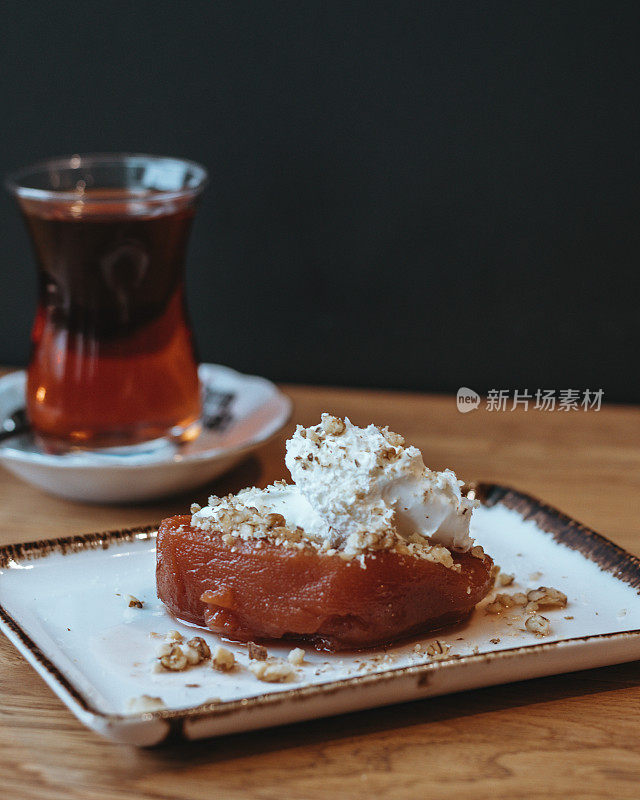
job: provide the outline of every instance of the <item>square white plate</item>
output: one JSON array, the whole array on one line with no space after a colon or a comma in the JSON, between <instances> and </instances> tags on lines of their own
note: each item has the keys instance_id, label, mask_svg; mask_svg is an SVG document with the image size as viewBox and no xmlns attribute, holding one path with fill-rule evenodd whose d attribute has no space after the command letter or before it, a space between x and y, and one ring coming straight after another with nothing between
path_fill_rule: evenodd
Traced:
<instances>
[{"instance_id":1,"label":"square white plate","mask_svg":"<svg viewBox=\"0 0 640 800\"><path fill-rule=\"evenodd\" d=\"M533 498L503 487L482 485L475 489L482 504L473 517L472 534L505 572L515 574L514 585L496 591L511 593L544 585L562 590L568 597L567 609L541 610L551 622L551 634L539 639L525 629L522 608L512 608L499 615L486 613L482 604L466 623L427 636L374 651L338 655L308 650L294 681L276 684L261 683L247 668L248 656L245 645L224 643L235 654L238 666L232 673L219 673L206 663L178 673L152 671L158 639L150 635L177 629L187 635L201 634L212 646L220 641L217 636L180 624L167 613L155 594L155 530L131 530L97 534L0 548L0 628L83 724L114 740L149 746L178 735L192 739L269 726L507 682L640 659L640 561L607 540ZM131 712L131 701L144 695L162 699L166 708L150 712ZM451 646L447 657L435 659L424 651L436 639ZM284 657L294 645L268 647L271 656ZM128 594L144 601L143 609L128 608Z\"/></svg>"}]
</instances>

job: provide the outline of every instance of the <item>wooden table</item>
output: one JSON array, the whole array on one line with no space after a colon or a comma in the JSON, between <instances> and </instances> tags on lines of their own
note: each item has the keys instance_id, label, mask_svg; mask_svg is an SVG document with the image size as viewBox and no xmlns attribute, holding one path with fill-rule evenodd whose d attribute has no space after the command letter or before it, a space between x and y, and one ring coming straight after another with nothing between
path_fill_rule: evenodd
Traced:
<instances>
[{"instance_id":1,"label":"wooden table","mask_svg":"<svg viewBox=\"0 0 640 800\"><path fill-rule=\"evenodd\" d=\"M9 799L96 800L228 798L403 798L640 798L640 678L637 663L520 683L214 740L147 751L112 744L83 728L5 640L0 641L0 797ZM295 403L294 421L311 425L323 410L350 417L354 422L388 424L421 448L428 466L453 468L461 477L506 483L539 496L640 555L640 408L606 407L598 412L489 412L483 409L460 415L453 398L399 393L285 386ZM185 497L139 507L92 507L50 498L0 470L0 543L155 522L168 513L184 511L193 499L204 500L211 489L220 494L250 484L264 485L285 475L282 438L214 485Z\"/></svg>"}]
</instances>

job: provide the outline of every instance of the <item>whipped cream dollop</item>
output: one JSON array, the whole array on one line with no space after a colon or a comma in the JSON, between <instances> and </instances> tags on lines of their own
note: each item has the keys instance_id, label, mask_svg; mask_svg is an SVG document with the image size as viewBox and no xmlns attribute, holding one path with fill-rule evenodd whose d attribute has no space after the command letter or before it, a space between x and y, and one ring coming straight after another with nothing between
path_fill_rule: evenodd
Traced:
<instances>
[{"instance_id":1,"label":"whipped cream dollop","mask_svg":"<svg viewBox=\"0 0 640 800\"><path fill-rule=\"evenodd\" d=\"M347 419L341 420L324 415L320 425L305 429L300 425L287 444L286 464L299 491L330 530L336 545L366 546L367 540L391 530L407 541L418 542L427 537L433 542L465 550L472 546L469 529L473 503L461 494L461 483L452 471L436 472L425 467L421 453L416 447L406 446L402 436L374 425L359 429Z\"/></svg>"},{"instance_id":2,"label":"whipped cream dollop","mask_svg":"<svg viewBox=\"0 0 640 800\"><path fill-rule=\"evenodd\" d=\"M286 446L286 463L295 484L279 482L264 489L249 488L238 493L234 499L234 508L254 509L264 519L273 514L279 515L277 523L317 544L346 553L358 553L395 546L398 540L411 545L432 547L436 545L467 551L474 545L468 529L475 503L461 493L462 484L451 470L433 471L425 466L421 453L416 447L406 446L402 436L374 425L363 428L353 425L348 418L342 420L324 413L318 425L306 428L299 426ZM220 522L228 511L218 498L211 498L209 506L193 512L192 523L195 527L210 528Z\"/></svg>"}]
</instances>

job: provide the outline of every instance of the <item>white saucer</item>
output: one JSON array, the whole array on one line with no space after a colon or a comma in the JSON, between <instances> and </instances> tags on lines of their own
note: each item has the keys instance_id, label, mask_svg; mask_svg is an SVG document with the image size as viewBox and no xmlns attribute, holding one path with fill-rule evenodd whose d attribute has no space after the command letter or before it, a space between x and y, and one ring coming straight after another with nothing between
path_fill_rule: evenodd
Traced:
<instances>
[{"instance_id":1,"label":"white saucer","mask_svg":"<svg viewBox=\"0 0 640 800\"><path fill-rule=\"evenodd\" d=\"M230 405L231 421L223 430L205 430L195 441L182 445L162 440L136 449L135 453L124 454L116 450L83 452L78 451L63 455L53 455L43 452L29 433L14 437L0 444L0 462L14 474L50 493L74 500L109 503L142 501L180 492L205 483L220 475L274 435L287 423L291 413L291 401L271 382L261 377L244 375L222 365L202 364L198 370L203 388L235 395ZM0 422L25 405L26 372L18 371L0 378Z\"/></svg>"}]
</instances>

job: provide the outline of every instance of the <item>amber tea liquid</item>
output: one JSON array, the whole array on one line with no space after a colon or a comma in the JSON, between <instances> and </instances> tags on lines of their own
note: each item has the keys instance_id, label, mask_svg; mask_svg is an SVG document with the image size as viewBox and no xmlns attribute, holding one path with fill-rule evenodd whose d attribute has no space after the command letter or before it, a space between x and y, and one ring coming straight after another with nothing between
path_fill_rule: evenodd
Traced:
<instances>
[{"instance_id":1,"label":"amber tea liquid","mask_svg":"<svg viewBox=\"0 0 640 800\"><path fill-rule=\"evenodd\" d=\"M184 200L154 207L147 192L140 195L139 212L134 199L109 201L108 190L97 190L72 203L20 200L21 208L34 244L38 263L38 308L32 332L32 351L27 380L27 411L33 429L51 447L79 446L84 447L126 446L168 435L187 438L198 434L200 411L200 394L193 340L186 313L184 290L184 255L195 207Z\"/></svg>"}]
</instances>

